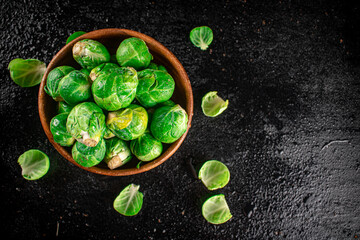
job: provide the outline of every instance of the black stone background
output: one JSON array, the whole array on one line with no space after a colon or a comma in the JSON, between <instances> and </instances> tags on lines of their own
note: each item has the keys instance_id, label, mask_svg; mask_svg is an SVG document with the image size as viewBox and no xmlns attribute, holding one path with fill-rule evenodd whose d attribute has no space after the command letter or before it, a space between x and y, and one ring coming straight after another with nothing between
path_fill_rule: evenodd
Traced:
<instances>
[{"instance_id":1,"label":"black stone background","mask_svg":"<svg viewBox=\"0 0 360 240\"><path fill-rule=\"evenodd\" d=\"M359 8L339 1L192 1L85 1L23 1L1 0L0 8L1 144L1 202L0 206L1 234L8 239L28 239L49 238L78 239L360 239L360 15ZM12 82L6 67L12 58L34 58L49 62L65 43L67 37L76 30L90 31L110 27L133 29L154 37L176 55L188 73L194 91L194 115L192 127L185 141L173 157L159 167L143 174L126 177L111 177L96 175L77 168L61 157L48 141L40 124L37 107L38 87L22 88ZM201 215L201 200L210 193L192 175L188 164L190 160L196 164L211 159L219 159L230 168L231 180L226 187L215 192L225 194L234 218L225 224L217 226L207 223ZM49 173L39 181L27 181L22 178L17 159L23 152L32 148L40 149L49 155L52 164ZM144 197L144 206L136 217L123 217L112 208L113 199L129 183L140 184ZM229 108L217 118L207 118L201 113L201 97L210 90L217 90L220 96L230 101ZM214 40L208 51L201 51L189 42L189 33L192 27L207 25L213 29Z\"/></svg>"}]
</instances>

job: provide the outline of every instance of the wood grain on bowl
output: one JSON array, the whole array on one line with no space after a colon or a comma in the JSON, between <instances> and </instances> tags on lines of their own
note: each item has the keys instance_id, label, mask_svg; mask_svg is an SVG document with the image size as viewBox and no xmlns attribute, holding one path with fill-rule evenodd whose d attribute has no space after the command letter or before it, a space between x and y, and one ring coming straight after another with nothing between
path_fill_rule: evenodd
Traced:
<instances>
[{"instance_id":1,"label":"wood grain on bowl","mask_svg":"<svg viewBox=\"0 0 360 240\"><path fill-rule=\"evenodd\" d=\"M180 146L184 140L190 127L193 114L193 97L191 85L186 72L179 61L169 50L156 40L146 35L135 31L123 29L115 29L103 29L90 32L83 35L75 39L61 49L54 57L49 64L44 75L39 89L38 104L40 119L44 130L49 140L56 149L62 156L75 165L87 171L99 174L113 176L123 176L141 173L147 171L160 165L172 156ZM54 142L50 128L50 121L57 113L57 103L49 96L45 93L44 88L48 74L51 70L59 66L66 65L73 66L80 70L80 67L73 58L72 53L72 47L78 41L84 39L93 39L98 41L105 45L111 54L115 54L116 50L121 42L125 39L131 37L136 37L144 40L154 58L154 62L164 65L175 81L175 90L172 99L186 110L189 118L187 131L175 142L168 146L160 157L150 162L144 163L140 168L136 168L135 163L130 163L123 166L118 169L111 170L104 164L100 164L96 166L88 168L80 165L75 162L71 155L71 148L65 148Z\"/></svg>"}]
</instances>

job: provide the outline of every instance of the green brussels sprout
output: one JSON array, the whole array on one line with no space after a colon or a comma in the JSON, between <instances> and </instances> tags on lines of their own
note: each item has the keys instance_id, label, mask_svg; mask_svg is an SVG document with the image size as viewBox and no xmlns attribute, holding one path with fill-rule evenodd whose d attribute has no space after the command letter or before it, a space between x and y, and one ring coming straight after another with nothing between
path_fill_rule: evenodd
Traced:
<instances>
[{"instance_id":1,"label":"green brussels sprout","mask_svg":"<svg viewBox=\"0 0 360 240\"><path fill-rule=\"evenodd\" d=\"M104 139L109 139L115 137L115 134L112 132L106 127L105 134L104 135Z\"/></svg>"},{"instance_id":2,"label":"green brussels sprout","mask_svg":"<svg viewBox=\"0 0 360 240\"><path fill-rule=\"evenodd\" d=\"M215 224L222 224L226 222L232 218L232 215L230 211L229 207L223 194L220 194L209 197L203 204L202 207L202 214L205 219L210 223Z\"/></svg>"},{"instance_id":3,"label":"green brussels sprout","mask_svg":"<svg viewBox=\"0 0 360 240\"><path fill-rule=\"evenodd\" d=\"M164 66L159 64L157 64L153 62L151 62L147 68L150 69L157 70L161 70L167 72L168 72Z\"/></svg>"},{"instance_id":4,"label":"green brussels sprout","mask_svg":"<svg viewBox=\"0 0 360 240\"><path fill-rule=\"evenodd\" d=\"M178 104L174 106L164 106L156 109L152 117L150 128L151 132L155 138L164 143L170 143L174 142L182 136L187 130L188 116L185 110Z\"/></svg>"},{"instance_id":5,"label":"green brussels sprout","mask_svg":"<svg viewBox=\"0 0 360 240\"><path fill-rule=\"evenodd\" d=\"M132 156L131 152L125 141L122 140L116 137L108 140L105 140L106 146L106 152L105 156L104 161L108 166L110 169L114 169L119 167L125 164L131 160Z\"/></svg>"},{"instance_id":6,"label":"green brussels sprout","mask_svg":"<svg viewBox=\"0 0 360 240\"><path fill-rule=\"evenodd\" d=\"M99 144L93 147L90 147L85 145L80 142L76 142L73 147L72 150L72 156L75 161L76 162L82 166L87 167L91 167L96 165L101 162L104 158L106 151L106 145L104 139L101 138Z\"/></svg>"},{"instance_id":7,"label":"green brussels sprout","mask_svg":"<svg viewBox=\"0 0 360 240\"><path fill-rule=\"evenodd\" d=\"M65 103L67 102L62 101L60 102L58 102L58 114L63 113L70 113L70 112L75 105L69 104Z\"/></svg>"},{"instance_id":8,"label":"green brussels sprout","mask_svg":"<svg viewBox=\"0 0 360 240\"><path fill-rule=\"evenodd\" d=\"M46 85L45 85L44 89L46 93L50 96L56 101L63 101L63 99L60 95L60 91L59 84L63 77L75 70L73 67L69 66L59 66L61 67L57 67L50 71L47 77Z\"/></svg>"},{"instance_id":9,"label":"green brussels sprout","mask_svg":"<svg viewBox=\"0 0 360 240\"><path fill-rule=\"evenodd\" d=\"M79 63L82 68L85 68L90 70L103 63L109 62L110 60L110 55L108 51L104 45L97 41L89 39L84 39L80 41L79 41L74 45L72 50L75 61Z\"/></svg>"},{"instance_id":10,"label":"green brussels sprout","mask_svg":"<svg viewBox=\"0 0 360 240\"><path fill-rule=\"evenodd\" d=\"M200 48L202 50L206 50L213 40L213 31L207 26L200 26L202 27L197 27L191 30L190 35L190 40L195 46Z\"/></svg>"},{"instance_id":11,"label":"green brussels sprout","mask_svg":"<svg viewBox=\"0 0 360 240\"><path fill-rule=\"evenodd\" d=\"M96 80L97 77L101 74L107 74L111 73L113 69L117 68L121 68L116 64L112 63L103 63L91 70L90 74L89 75L92 82Z\"/></svg>"},{"instance_id":12,"label":"green brussels sprout","mask_svg":"<svg viewBox=\"0 0 360 240\"><path fill-rule=\"evenodd\" d=\"M70 113L61 113L52 118L50 122L50 130L53 136L54 141L62 146L72 146L75 140L75 138L67 131L66 126L67 118L69 114Z\"/></svg>"},{"instance_id":13,"label":"green brussels sprout","mask_svg":"<svg viewBox=\"0 0 360 240\"><path fill-rule=\"evenodd\" d=\"M169 99L170 100L168 100L164 102L159 103L154 107L158 108L164 106L175 106L176 105L173 101Z\"/></svg>"},{"instance_id":14,"label":"green brussels sprout","mask_svg":"<svg viewBox=\"0 0 360 240\"><path fill-rule=\"evenodd\" d=\"M135 139L131 141L130 146L131 151L139 160L144 161L150 161L160 156L162 152L163 148L162 143L151 135L149 131L146 131L145 133L136 139Z\"/></svg>"},{"instance_id":15,"label":"green brussels sprout","mask_svg":"<svg viewBox=\"0 0 360 240\"><path fill-rule=\"evenodd\" d=\"M148 116L146 110L142 107L138 105L132 104L127 108L123 109L113 112L109 112L108 115L106 124L109 129L118 137L123 140L127 141L132 140L138 137L144 133L147 127L148 120Z\"/></svg>"},{"instance_id":16,"label":"green brussels sprout","mask_svg":"<svg viewBox=\"0 0 360 240\"><path fill-rule=\"evenodd\" d=\"M159 70L146 69L139 72L138 76L139 78L139 83L136 90L136 99L145 107L152 107L161 102L166 101L170 99L174 91L175 87L175 83L171 75L163 71Z\"/></svg>"},{"instance_id":17,"label":"green brussels sprout","mask_svg":"<svg viewBox=\"0 0 360 240\"><path fill-rule=\"evenodd\" d=\"M68 117L66 125L67 131L78 141L90 147L95 147L103 137L105 133L106 128L105 121L105 116L100 108L95 103L89 102L85 102L77 105L72 109Z\"/></svg>"},{"instance_id":18,"label":"green brussels sprout","mask_svg":"<svg viewBox=\"0 0 360 240\"><path fill-rule=\"evenodd\" d=\"M46 64L36 59L26 59L16 58L11 61L8 66L8 70L10 71L10 76L13 81L18 85L22 87L30 87L38 85L41 81L45 72L46 68Z\"/></svg>"},{"instance_id":19,"label":"green brussels sprout","mask_svg":"<svg viewBox=\"0 0 360 240\"><path fill-rule=\"evenodd\" d=\"M78 70L74 70L62 78L62 79L59 84L59 91L60 95L64 100L66 102L69 104L75 104L88 100L91 96L91 85L89 82L89 77L85 74L82 72Z\"/></svg>"},{"instance_id":20,"label":"green brussels sprout","mask_svg":"<svg viewBox=\"0 0 360 240\"><path fill-rule=\"evenodd\" d=\"M27 180L36 180L42 178L48 171L50 167L50 163L49 158L46 154L39 150L35 149L32 149L25 152L18 158L18 162L22 169L22 176Z\"/></svg>"},{"instance_id":21,"label":"green brussels sprout","mask_svg":"<svg viewBox=\"0 0 360 240\"><path fill-rule=\"evenodd\" d=\"M90 75L90 70L86 69L87 68L82 68L80 71L88 76Z\"/></svg>"},{"instance_id":22,"label":"green brussels sprout","mask_svg":"<svg viewBox=\"0 0 360 240\"><path fill-rule=\"evenodd\" d=\"M143 194L139 191L140 185L130 184L122 190L118 196L115 199L113 203L113 207L116 211L125 216L133 216L138 214L142 207L143 203Z\"/></svg>"},{"instance_id":23,"label":"green brussels sprout","mask_svg":"<svg viewBox=\"0 0 360 240\"><path fill-rule=\"evenodd\" d=\"M100 107L109 111L115 111L122 108L129 106L134 99L136 95L136 90L138 83L138 79L136 70L132 68L128 67L123 67L121 68L112 69L109 74L100 74L96 79L92 85L92 91L94 100Z\"/></svg>"},{"instance_id":24,"label":"green brussels sprout","mask_svg":"<svg viewBox=\"0 0 360 240\"><path fill-rule=\"evenodd\" d=\"M150 62L153 58L145 42L141 39L133 37L134 38L129 38L122 41L117 50L116 54L116 58L120 66L125 67L129 66L134 68L138 70L146 68L150 63Z\"/></svg>"}]
</instances>

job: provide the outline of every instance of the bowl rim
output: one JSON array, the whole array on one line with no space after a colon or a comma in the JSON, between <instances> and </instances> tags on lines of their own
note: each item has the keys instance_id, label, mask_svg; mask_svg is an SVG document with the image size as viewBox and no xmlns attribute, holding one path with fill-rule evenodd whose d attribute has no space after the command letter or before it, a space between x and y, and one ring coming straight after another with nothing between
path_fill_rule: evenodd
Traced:
<instances>
[{"instance_id":1,"label":"bowl rim","mask_svg":"<svg viewBox=\"0 0 360 240\"><path fill-rule=\"evenodd\" d=\"M49 141L62 156L73 164L89 172L90 172L102 175L113 176L125 176L139 174L150 170L160 165L170 158L178 149L184 140L190 128L193 115L193 94L189 78L184 68L180 62L172 52L159 42L153 38L142 33L135 31L126 29L114 28L107 28L92 31L80 36L64 46L58 51L52 59L47 67L40 84L38 96L38 107L41 124ZM111 170L111 169L100 168L96 166L90 167L84 167L76 163L69 152L63 147L54 141L47 119L45 112L45 104L44 102L46 95L44 88L48 74L53 68L57 67L58 62L67 51L72 48L75 43L83 39L102 36L118 35L121 34L139 38L145 41L147 45L150 44L156 47L159 53L166 56L167 60L172 64L179 74L180 78L184 81L184 85L186 101L186 105L185 109L188 115L188 124L186 132L176 141L170 145L168 149L164 152L156 159L141 166L140 168L118 169Z\"/></svg>"}]
</instances>

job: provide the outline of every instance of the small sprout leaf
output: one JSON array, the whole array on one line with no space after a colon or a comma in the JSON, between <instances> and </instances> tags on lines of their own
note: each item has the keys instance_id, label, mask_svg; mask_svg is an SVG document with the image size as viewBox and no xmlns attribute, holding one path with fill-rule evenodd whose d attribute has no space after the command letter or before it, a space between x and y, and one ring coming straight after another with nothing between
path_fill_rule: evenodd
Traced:
<instances>
[{"instance_id":1,"label":"small sprout leaf","mask_svg":"<svg viewBox=\"0 0 360 240\"><path fill-rule=\"evenodd\" d=\"M202 50L206 50L213 40L213 34L212 29L206 26L200 26L202 27L197 27L193 29L192 30L190 33L190 39L193 44L197 47L198 47Z\"/></svg>"},{"instance_id":2,"label":"small sprout leaf","mask_svg":"<svg viewBox=\"0 0 360 240\"><path fill-rule=\"evenodd\" d=\"M224 164L219 161L215 160L210 160L206 162L205 162L200 169L198 176L198 177L204 184L209 190L214 190L225 187L226 186L230 179L230 173L228 169Z\"/></svg>"},{"instance_id":3,"label":"small sprout leaf","mask_svg":"<svg viewBox=\"0 0 360 240\"><path fill-rule=\"evenodd\" d=\"M142 207L143 201L143 195L139 190L140 185L130 184L121 191L114 201L113 206L116 211L125 216L133 216L137 214L138 214Z\"/></svg>"},{"instance_id":4,"label":"small sprout leaf","mask_svg":"<svg viewBox=\"0 0 360 240\"><path fill-rule=\"evenodd\" d=\"M39 179L45 175L48 171L50 166L50 162L48 156L44 153L41 151L35 149L31 149L22 154L18 159L18 163L19 163L22 169L22 175L25 179L30 180L35 180Z\"/></svg>"},{"instance_id":5,"label":"small sprout leaf","mask_svg":"<svg viewBox=\"0 0 360 240\"><path fill-rule=\"evenodd\" d=\"M76 32L75 32L68 37L66 43L67 44L71 42L73 40L82 35L86 33L87 32L82 31L78 31Z\"/></svg>"},{"instance_id":6,"label":"small sprout leaf","mask_svg":"<svg viewBox=\"0 0 360 240\"><path fill-rule=\"evenodd\" d=\"M22 59L18 58L13 60L9 63L9 64L8 68L10 72L10 76L13 81L18 85L22 87L31 87L39 84L41 81L46 69L46 64L36 59Z\"/></svg>"},{"instance_id":7,"label":"small sprout leaf","mask_svg":"<svg viewBox=\"0 0 360 240\"><path fill-rule=\"evenodd\" d=\"M202 105L201 103L202 110L205 115L209 117L215 117L219 115L228 108L228 100L224 101L223 99L218 96L216 91L212 91L208 93L202 98Z\"/></svg>"},{"instance_id":8,"label":"small sprout leaf","mask_svg":"<svg viewBox=\"0 0 360 240\"><path fill-rule=\"evenodd\" d=\"M211 197L206 200L202 206L202 214L205 219L209 222L213 224L220 224L224 223L232 218L232 216L229 208L224 195L223 194L219 194Z\"/></svg>"}]
</instances>

